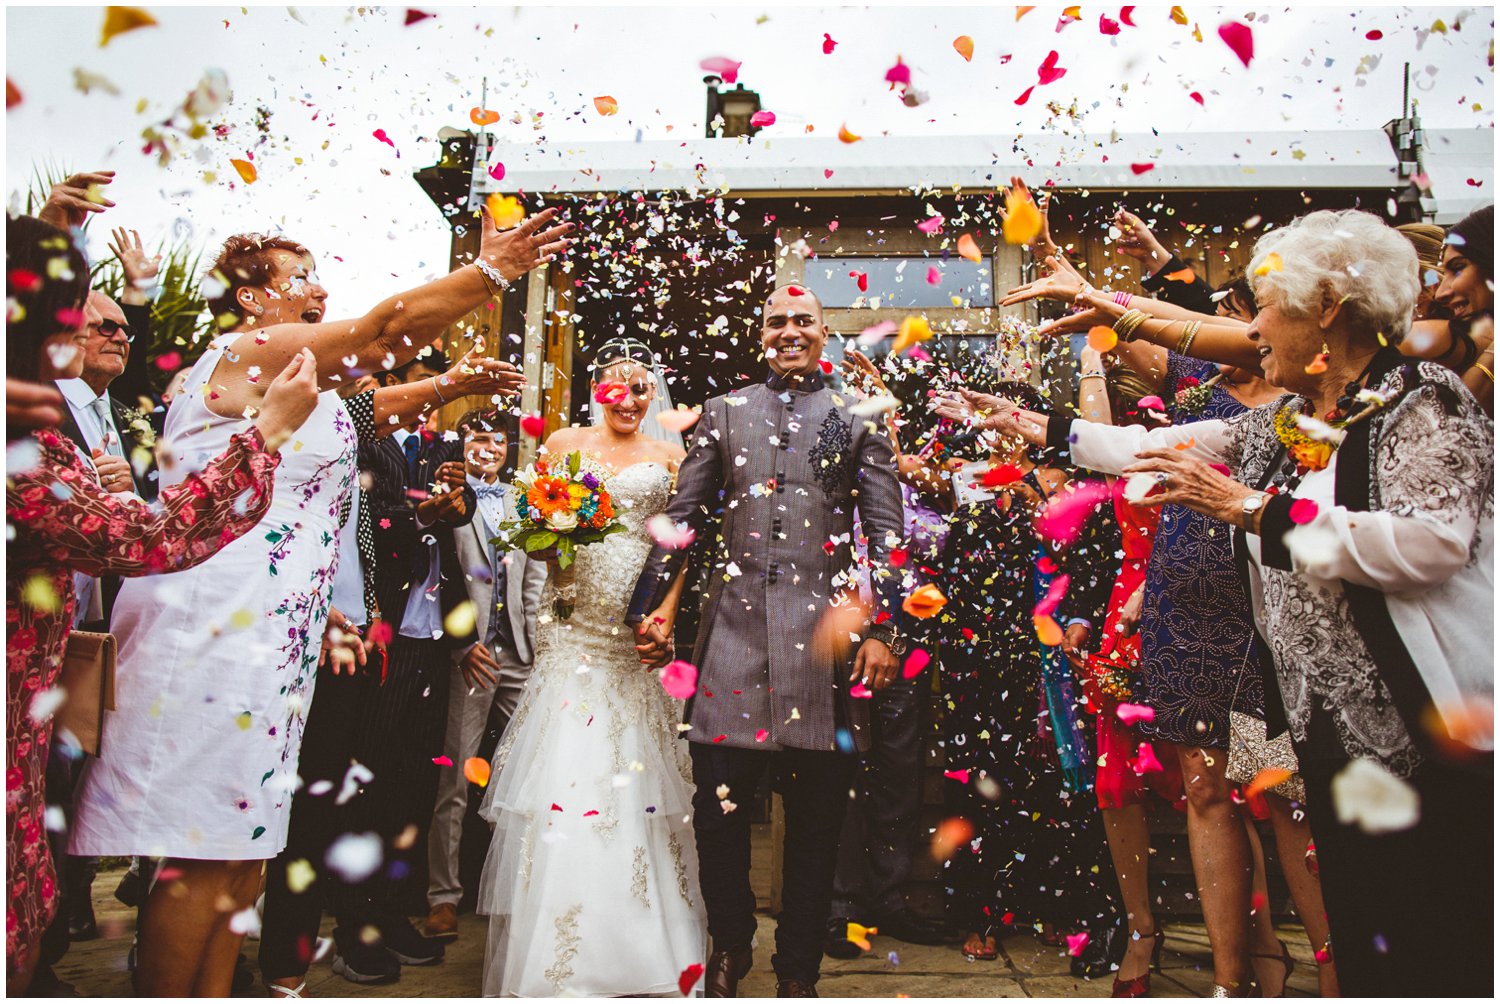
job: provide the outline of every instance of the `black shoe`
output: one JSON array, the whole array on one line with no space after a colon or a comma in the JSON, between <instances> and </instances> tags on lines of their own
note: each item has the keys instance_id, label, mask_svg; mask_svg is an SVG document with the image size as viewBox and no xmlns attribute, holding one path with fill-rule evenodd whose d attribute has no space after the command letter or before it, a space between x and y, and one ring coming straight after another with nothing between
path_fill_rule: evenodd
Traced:
<instances>
[{"instance_id":1,"label":"black shoe","mask_svg":"<svg viewBox=\"0 0 1500 1004\"><path fill-rule=\"evenodd\" d=\"M947 944L952 939L952 934L942 923L917 916L908 909L901 912L877 919L874 925L881 934L909 944L935 946Z\"/></svg>"},{"instance_id":2,"label":"black shoe","mask_svg":"<svg viewBox=\"0 0 1500 1004\"><path fill-rule=\"evenodd\" d=\"M422 936L407 919L403 918L383 927L381 945L394 960L402 965L417 966L435 965L443 961L446 948L441 940Z\"/></svg>"},{"instance_id":3,"label":"black shoe","mask_svg":"<svg viewBox=\"0 0 1500 1004\"><path fill-rule=\"evenodd\" d=\"M91 906L86 915L76 921L70 920L68 927L70 942L81 942L99 939L99 933L94 915Z\"/></svg>"},{"instance_id":4,"label":"black shoe","mask_svg":"<svg viewBox=\"0 0 1500 1004\"><path fill-rule=\"evenodd\" d=\"M815 998L819 996L816 991L815 984L795 979L778 980L777 987L777 997L811 997Z\"/></svg>"},{"instance_id":5,"label":"black shoe","mask_svg":"<svg viewBox=\"0 0 1500 1004\"><path fill-rule=\"evenodd\" d=\"M858 945L848 940L847 935L849 921L845 918L831 918L828 923L828 929L824 949L825 954L835 959L848 960L859 958L864 951Z\"/></svg>"},{"instance_id":6,"label":"black shoe","mask_svg":"<svg viewBox=\"0 0 1500 1004\"><path fill-rule=\"evenodd\" d=\"M383 984L393 982L400 978L400 964L381 946L357 944L346 950L342 947L336 950L332 964L333 972L351 982L358 984Z\"/></svg>"},{"instance_id":7,"label":"black shoe","mask_svg":"<svg viewBox=\"0 0 1500 1004\"><path fill-rule=\"evenodd\" d=\"M1099 933L1091 932L1090 940L1079 953L1070 960L1070 972L1076 977L1092 980L1109 976L1117 967L1123 956L1128 940L1125 924L1120 922Z\"/></svg>"},{"instance_id":8,"label":"black shoe","mask_svg":"<svg viewBox=\"0 0 1500 1004\"><path fill-rule=\"evenodd\" d=\"M144 900L147 892L147 883L139 871L134 867L121 878L114 892L115 898L128 907L139 907Z\"/></svg>"},{"instance_id":9,"label":"black shoe","mask_svg":"<svg viewBox=\"0 0 1500 1004\"><path fill-rule=\"evenodd\" d=\"M231 992L237 994L242 994L249 990L255 981L255 974L251 967L249 962L244 953L240 953L237 957L232 981Z\"/></svg>"}]
</instances>

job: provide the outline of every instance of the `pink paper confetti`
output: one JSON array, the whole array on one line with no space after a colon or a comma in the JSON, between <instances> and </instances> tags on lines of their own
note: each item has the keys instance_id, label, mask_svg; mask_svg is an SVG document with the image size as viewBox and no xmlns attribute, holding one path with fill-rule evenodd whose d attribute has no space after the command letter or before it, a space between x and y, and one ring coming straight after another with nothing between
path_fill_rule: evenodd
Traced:
<instances>
[{"instance_id":1,"label":"pink paper confetti","mask_svg":"<svg viewBox=\"0 0 1500 1004\"><path fill-rule=\"evenodd\" d=\"M1053 579L1044 598L1037 604L1032 616L1050 616L1055 612L1065 595L1069 584L1069 575L1063 574Z\"/></svg>"},{"instance_id":2,"label":"pink paper confetti","mask_svg":"<svg viewBox=\"0 0 1500 1004\"><path fill-rule=\"evenodd\" d=\"M1247 68L1255 53L1252 29L1245 23L1238 21L1230 21L1221 25L1218 30L1218 35Z\"/></svg>"},{"instance_id":3,"label":"pink paper confetti","mask_svg":"<svg viewBox=\"0 0 1500 1004\"><path fill-rule=\"evenodd\" d=\"M765 729L758 729L754 738L757 743L764 743L769 737L769 732Z\"/></svg>"},{"instance_id":4,"label":"pink paper confetti","mask_svg":"<svg viewBox=\"0 0 1500 1004\"><path fill-rule=\"evenodd\" d=\"M1291 504L1288 515L1291 521L1295 524L1301 525L1309 523L1317 517L1319 508L1315 501L1308 499L1296 499Z\"/></svg>"},{"instance_id":5,"label":"pink paper confetti","mask_svg":"<svg viewBox=\"0 0 1500 1004\"><path fill-rule=\"evenodd\" d=\"M1119 720L1127 726L1133 726L1141 722L1149 722L1154 720L1155 713L1153 707L1144 705L1129 703L1122 703L1117 706L1116 713Z\"/></svg>"},{"instance_id":6,"label":"pink paper confetti","mask_svg":"<svg viewBox=\"0 0 1500 1004\"><path fill-rule=\"evenodd\" d=\"M1067 950L1070 956L1076 957L1081 953L1088 943L1090 939L1089 933L1086 931L1073 934L1066 935Z\"/></svg>"},{"instance_id":7,"label":"pink paper confetti","mask_svg":"<svg viewBox=\"0 0 1500 1004\"><path fill-rule=\"evenodd\" d=\"M940 286L942 278L941 271L935 266L929 266L926 276L926 281L928 285L935 286Z\"/></svg>"},{"instance_id":8,"label":"pink paper confetti","mask_svg":"<svg viewBox=\"0 0 1500 1004\"><path fill-rule=\"evenodd\" d=\"M930 655L926 650L918 648L912 650L905 661L902 672L903 679L910 680L919 675L930 664Z\"/></svg>"},{"instance_id":9,"label":"pink paper confetti","mask_svg":"<svg viewBox=\"0 0 1500 1004\"><path fill-rule=\"evenodd\" d=\"M725 83L736 84L738 71L742 67L742 62L733 60L726 57L711 57L700 61L700 68L706 72L719 76Z\"/></svg>"},{"instance_id":10,"label":"pink paper confetti","mask_svg":"<svg viewBox=\"0 0 1500 1004\"><path fill-rule=\"evenodd\" d=\"M1076 539L1089 515L1097 504L1111 497L1111 489L1102 481L1075 481L1076 490L1062 492L1052 497L1036 521L1037 532L1045 539L1064 545L1070 544Z\"/></svg>"},{"instance_id":11,"label":"pink paper confetti","mask_svg":"<svg viewBox=\"0 0 1500 1004\"><path fill-rule=\"evenodd\" d=\"M945 219L941 214L931 216L917 224L917 229L926 235L931 235L939 231L943 226Z\"/></svg>"},{"instance_id":12,"label":"pink paper confetti","mask_svg":"<svg viewBox=\"0 0 1500 1004\"><path fill-rule=\"evenodd\" d=\"M911 71L898 56L897 63L886 72L884 79L894 87L898 85L909 86L911 79Z\"/></svg>"},{"instance_id":13,"label":"pink paper confetti","mask_svg":"<svg viewBox=\"0 0 1500 1004\"><path fill-rule=\"evenodd\" d=\"M822 50L825 55L832 54L838 42L832 38L828 33L824 33L822 46Z\"/></svg>"},{"instance_id":14,"label":"pink paper confetti","mask_svg":"<svg viewBox=\"0 0 1500 1004\"><path fill-rule=\"evenodd\" d=\"M944 770L944 776L964 784L969 784L970 771L966 769L960 770Z\"/></svg>"},{"instance_id":15,"label":"pink paper confetti","mask_svg":"<svg viewBox=\"0 0 1500 1004\"><path fill-rule=\"evenodd\" d=\"M395 149L395 144L389 137L384 129L373 130L372 136L379 141Z\"/></svg>"},{"instance_id":16,"label":"pink paper confetti","mask_svg":"<svg viewBox=\"0 0 1500 1004\"><path fill-rule=\"evenodd\" d=\"M503 163L497 161L490 168L488 173L491 178L496 181L500 181L504 179L505 175L505 167Z\"/></svg>"},{"instance_id":17,"label":"pink paper confetti","mask_svg":"<svg viewBox=\"0 0 1500 1004\"><path fill-rule=\"evenodd\" d=\"M681 660L675 660L661 668L658 675L663 687L670 696L678 700L685 700L693 696L697 686L698 670L696 666Z\"/></svg>"}]
</instances>

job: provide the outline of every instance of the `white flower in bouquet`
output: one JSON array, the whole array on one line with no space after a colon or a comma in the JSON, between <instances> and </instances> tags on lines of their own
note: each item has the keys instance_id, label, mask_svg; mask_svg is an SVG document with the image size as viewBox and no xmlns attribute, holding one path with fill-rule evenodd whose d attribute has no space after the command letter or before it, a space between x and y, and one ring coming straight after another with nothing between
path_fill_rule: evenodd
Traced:
<instances>
[{"instance_id":1,"label":"white flower in bouquet","mask_svg":"<svg viewBox=\"0 0 1500 1004\"><path fill-rule=\"evenodd\" d=\"M570 509L561 509L548 514L546 518L547 528L555 532L569 532L575 530L578 525L578 512Z\"/></svg>"}]
</instances>

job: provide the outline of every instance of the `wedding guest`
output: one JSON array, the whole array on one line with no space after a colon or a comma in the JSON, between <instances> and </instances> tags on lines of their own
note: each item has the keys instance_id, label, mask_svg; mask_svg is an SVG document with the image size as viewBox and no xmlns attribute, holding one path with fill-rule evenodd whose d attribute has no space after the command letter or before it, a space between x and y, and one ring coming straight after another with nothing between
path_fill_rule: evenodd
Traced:
<instances>
[{"instance_id":1,"label":"wedding guest","mask_svg":"<svg viewBox=\"0 0 1500 1004\"><path fill-rule=\"evenodd\" d=\"M1121 232L1115 242L1118 252L1139 262L1143 272L1141 287L1165 302L1195 312L1209 314L1214 312L1213 288L1193 271L1179 256L1165 247L1146 224L1135 214L1122 208L1115 213L1112 223Z\"/></svg>"},{"instance_id":2,"label":"wedding guest","mask_svg":"<svg viewBox=\"0 0 1500 1004\"><path fill-rule=\"evenodd\" d=\"M56 431L36 430L27 449L12 446L7 491L7 521L12 537L7 560L7 829L8 837L7 966L9 991L24 994L34 972L38 941L56 909L57 881L44 833L43 781L52 729L51 711L42 709L55 685L75 608L72 572L141 576L190 567L211 558L227 542L252 529L271 502L271 478L280 461L279 447L313 409L312 360L299 352L268 387L256 422L180 485L162 493L160 509L151 509L134 497L114 496L99 487L94 473ZM9 377L30 382L75 378L81 372L88 339L82 312L87 289L88 263L62 230L25 216L7 219L8 373Z\"/></svg>"},{"instance_id":3,"label":"wedding guest","mask_svg":"<svg viewBox=\"0 0 1500 1004\"><path fill-rule=\"evenodd\" d=\"M1095 812L1093 739L1080 727L1079 696L1066 653L1084 646L1106 600L1110 581L1097 559L1114 551L1100 511L1088 518L1088 530L1067 548L1049 544L1037 529L1043 510L1074 492L1065 474L1016 437L985 437L986 457L953 470L950 483L955 508L941 563L943 654L941 677L944 703L945 813L966 820L974 832L944 864L950 921L967 934L961 952L972 961L997 959L999 934L1008 925L1035 926L1045 944L1062 946L1064 934L1087 930L1096 941L1114 924L1114 907L1100 881L1105 841ZM1052 641L1040 637L1032 615L1063 575L1064 598L1049 616L1069 627ZM1010 395L1040 403L1033 390L1024 384L1001 383Z\"/></svg>"},{"instance_id":4,"label":"wedding guest","mask_svg":"<svg viewBox=\"0 0 1500 1004\"><path fill-rule=\"evenodd\" d=\"M1488 206L1474 212L1450 228L1443 259L1443 275L1433 298L1453 315L1455 329L1468 339L1476 354L1463 372L1463 382L1475 395L1487 413L1493 415L1495 360L1493 342L1493 282L1494 206Z\"/></svg>"},{"instance_id":5,"label":"wedding guest","mask_svg":"<svg viewBox=\"0 0 1500 1004\"><path fill-rule=\"evenodd\" d=\"M460 873L460 844L469 803L469 782L465 776L465 762L477 755L488 723L495 717L502 732L513 714L532 667L535 624L547 567L546 562L530 559L524 550L497 548L494 542L503 524L518 517L507 478L514 473L518 430L514 417L494 410L466 412L457 425L463 444L466 477L477 498L477 516L466 526L451 528L459 570L475 615L472 630L445 634L453 660L443 752L449 762L440 768L438 793L428 841L428 916L423 933L430 938L453 939L458 935L458 904L464 894Z\"/></svg>"},{"instance_id":6,"label":"wedding guest","mask_svg":"<svg viewBox=\"0 0 1500 1004\"><path fill-rule=\"evenodd\" d=\"M1047 417L999 401L983 424L1070 449L1076 462L1102 471L1143 476L1163 489L1148 502L1183 505L1236 528L1252 574L1257 625L1268 646L1304 781L1342 992L1354 995L1481 995L1489 993L1493 970L1492 833L1482 824L1493 812L1493 581L1493 424L1451 371L1432 363L1408 361L1389 345L1410 326L1418 287L1412 247L1373 215L1352 210L1314 212L1260 239L1250 269L1260 311L1250 327L1268 377L1292 393L1235 418L1152 432ZM1432 923L1432 896L1466 924ZM1469 964L1433 969L1428 961L1446 954ZM1283 266L1256 271L1274 253Z\"/></svg>"},{"instance_id":7,"label":"wedding guest","mask_svg":"<svg viewBox=\"0 0 1500 1004\"><path fill-rule=\"evenodd\" d=\"M942 945L948 933L942 924L917 915L908 904L904 890L915 856L920 853L918 823L922 800L922 770L930 717L931 665L936 663L936 639L921 620L901 610L894 615L897 632L922 648L926 666L908 673L871 697L871 749L860 757L858 781L840 839L826 950L834 958L857 958L863 949L846 937L850 920L878 929L882 935L913 944ZM931 579L923 569L937 566L948 529L945 511L952 503L932 497L925 464L902 451L896 410L885 411L882 421L893 446L902 491L905 528L900 547L908 554L903 570L903 588L910 592ZM851 348L841 365L846 383L867 399L891 394L882 375L867 357ZM869 593L868 581L861 584L862 593Z\"/></svg>"},{"instance_id":8,"label":"wedding guest","mask_svg":"<svg viewBox=\"0 0 1500 1004\"><path fill-rule=\"evenodd\" d=\"M85 779L72 846L75 854L165 853L173 877L155 884L143 920L137 976L142 994L227 994L244 927L228 919L255 902L263 862L283 850L302 729L327 621L338 525L346 517L355 470L355 433L333 390L349 376L406 360L511 280L565 247L565 226L541 232L554 214L549 209L501 235L485 217L477 263L384 301L354 321L323 322L325 296L306 249L282 238L238 237L229 240L216 265L225 289L210 302L216 314L233 313L236 323L201 356L169 415L166 433L174 469L163 478L180 478L238 430L261 403L265 377L306 346L315 359L322 397L278 476L276 499L259 529L194 571L121 590L114 628L120 644L117 709L108 715L112 756L93 765ZM224 661L225 638L232 638L237 659Z\"/></svg>"},{"instance_id":9,"label":"wedding guest","mask_svg":"<svg viewBox=\"0 0 1500 1004\"><path fill-rule=\"evenodd\" d=\"M358 794L344 792L346 778L356 778L352 764L357 733L387 672L386 642L365 642L380 614L375 595L376 565L373 529L365 489L354 491L350 512L338 534L339 562L315 685L319 698L309 713L297 766L301 784L293 799L286 849L268 865L259 955L262 980L272 996L302 995L327 900L336 916L346 917L356 907L338 876L326 868L308 867L308 862L325 862L330 849L342 834L353 831L361 809ZM372 375L346 382L338 392L362 446L418 422L442 403L444 398L514 393L523 377L505 362L466 357L441 376L412 385L381 387ZM392 980L400 974L395 961L380 970L383 978Z\"/></svg>"},{"instance_id":10,"label":"wedding guest","mask_svg":"<svg viewBox=\"0 0 1500 1004\"><path fill-rule=\"evenodd\" d=\"M380 635L388 638L386 673L355 724L349 752L370 774L346 813L350 832L376 832L384 841L381 869L340 894L334 971L354 983L384 982L399 977L401 965L433 965L443 960L443 942L420 935L407 918L426 905L417 873L422 862L437 789L437 757L442 755L449 686L446 627L449 614L467 599L451 538L437 528L467 527L476 515L476 497L455 460L462 457L462 445L434 435L419 416L384 438L360 446L360 469L370 480L366 496L373 528L375 556L374 594L384 620ZM377 376L383 391L435 387L450 364L441 351L427 346L410 361Z\"/></svg>"}]
</instances>

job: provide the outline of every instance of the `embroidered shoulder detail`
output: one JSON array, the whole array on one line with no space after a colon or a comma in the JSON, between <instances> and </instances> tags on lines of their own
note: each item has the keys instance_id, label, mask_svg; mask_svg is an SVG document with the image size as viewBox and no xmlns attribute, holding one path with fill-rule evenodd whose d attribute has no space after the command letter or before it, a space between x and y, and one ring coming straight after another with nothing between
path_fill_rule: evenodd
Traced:
<instances>
[{"instance_id":1,"label":"embroidered shoulder detail","mask_svg":"<svg viewBox=\"0 0 1500 1004\"><path fill-rule=\"evenodd\" d=\"M831 498L838 496L846 479L846 474L853 464L851 427L842 418L837 408L831 408L827 413L820 428L817 444L811 452L810 457L814 465L814 475L826 495Z\"/></svg>"}]
</instances>

